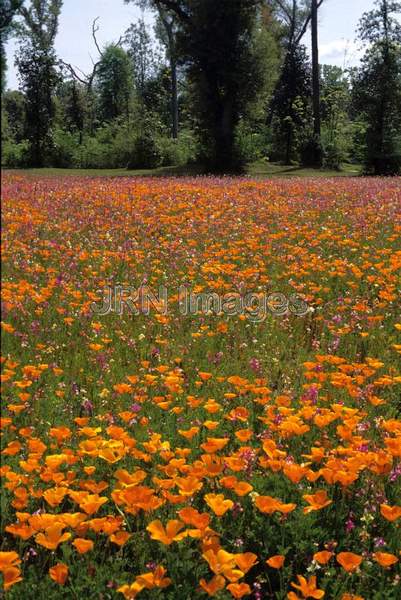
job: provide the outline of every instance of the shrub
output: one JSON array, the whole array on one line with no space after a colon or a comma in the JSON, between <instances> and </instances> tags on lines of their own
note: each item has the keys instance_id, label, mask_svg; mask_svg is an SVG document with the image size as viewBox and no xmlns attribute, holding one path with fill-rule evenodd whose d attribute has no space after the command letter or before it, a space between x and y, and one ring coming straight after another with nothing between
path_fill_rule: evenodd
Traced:
<instances>
[{"instance_id":1,"label":"shrub","mask_svg":"<svg viewBox=\"0 0 401 600\"><path fill-rule=\"evenodd\" d=\"M54 143L50 160L51 166L63 168L70 168L76 166L76 156L79 146L78 142L73 134L63 130L59 129L54 132L53 141Z\"/></svg>"},{"instance_id":2,"label":"shrub","mask_svg":"<svg viewBox=\"0 0 401 600\"><path fill-rule=\"evenodd\" d=\"M195 161L197 156L197 142L192 132L188 130L181 132L178 139L173 139L169 137L162 136L157 139L157 144L161 158L161 166L171 166L184 165Z\"/></svg>"},{"instance_id":3,"label":"shrub","mask_svg":"<svg viewBox=\"0 0 401 600\"><path fill-rule=\"evenodd\" d=\"M328 169L336 170L340 170L341 166L341 163L345 161L346 157L344 153L340 147L334 142L330 142L325 145L323 157L323 166Z\"/></svg>"},{"instance_id":4,"label":"shrub","mask_svg":"<svg viewBox=\"0 0 401 600\"><path fill-rule=\"evenodd\" d=\"M29 142L26 140L22 140L21 142L17 143L11 140L7 140L3 142L1 162L2 162L2 166L14 168L22 167L27 164L29 149Z\"/></svg>"},{"instance_id":5,"label":"shrub","mask_svg":"<svg viewBox=\"0 0 401 600\"><path fill-rule=\"evenodd\" d=\"M161 154L157 142L152 134L145 132L137 137L134 143L129 161L127 167L130 169L153 168L160 166L162 161Z\"/></svg>"},{"instance_id":6,"label":"shrub","mask_svg":"<svg viewBox=\"0 0 401 600\"><path fill-rule=\"evenodd\" d=\"M236 135L236 145L238 154L245 163L253 162L260 159L264 155L266 146L265 141L265 137L264 133L252 131L248 124L242 121L237 128Z\"/></svg>"}]
</instances>

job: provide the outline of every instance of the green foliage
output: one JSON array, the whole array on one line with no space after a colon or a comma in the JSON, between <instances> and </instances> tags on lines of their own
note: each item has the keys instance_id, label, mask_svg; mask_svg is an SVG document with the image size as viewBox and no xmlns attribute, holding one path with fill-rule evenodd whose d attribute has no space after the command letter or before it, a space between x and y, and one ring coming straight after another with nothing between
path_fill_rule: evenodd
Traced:
<instances>
[{"instance_id":1,"label":"green foliage","mask_svg":"<svg viewBox=\"0 0 401 600\"><path fill-rule=\"evenodd\" d=\"M10 139L3 141L2 146L2 154L1 158L2 166L14 168L21 167L25 166L27 164L29 149L29 143L27 140L23 140L17 143Z\"/></svg>"},{"instance_id":2,"label":"green foliage","mask_svg":"<svg viewBox=\"0 0 401 600\"><path fill-rule=\"evenodd\" d=\"M157 121L155 116L149 115L145 120L146 126L137 127L134 122L128 122L123 119L117 119L98 128L93 136L86 135L81 139L75 130L66 129L59 126L54 129L46 161L57 168L96 168L100 169L109 168L128 168L135 169L182 165L195 161L197 154L197 143L192 132L188 130L184 130L178 139L171 139ZM30 146L27 140L16 141L10 133L6 114L3 123L3 148L2 161L4 166L13 167L20 167L29 164L29 150Z\"/></svg>"},{"instance_id":3,"label":"green foliage","mask_svg":"<svg viewBox=\"0 0 401 600\"><path fill-rule=\"evenodd\" d=\"M321 139L310 132L309 135L306 135L303 141L300 152L300 159L303 166L308 167L315 167L317 163L317 156L322 156L323 150Z\"/></svg>"},{"instance_id":4,"label":"green foliage","mask_svg":"<svg viewBox=\"0 0 401 600\"><path fill-rule=\"evenodd\" d=\"M14 19L18 12L24 0L0 0L0 57L1 79L1 93L3 93L5 89L7 66L5 47L7 40L14 27Z\"/></svg>"},{"instance_id":5,"label":"green foliage","mask_svg":"<svg viewBox=\"0 0 401 600\"><path fill-rule=\"evenodd\" d=\"M234 3L230 0L221 0L217 3L213 0L187 0L177 3L160 0L153 2L153 6L173 11L178 19L177 46L181 62L185 64L191 85L195 111L202 142L203 155L211 169L218 171L231 171L239 168L244 159L238 153L235 141L235 132L241 116L261 88L263 80L259 58L255 52L254 35L259 0L238 0Z\"/></svg>"},{"instance_id":6,"label":"green foliage","mask_svg":"<svg viewBox=\"0 0 401 600\"><path fill-rule=\"evenodd\" d=\"M7 125L7 137L11 138L18 143L25 137L26 119L26 102L25 97L20 91L8 91L3 94L2 102L4 113L4 118Z\"/></svg>"},{"instance_id":7,"label":"green foliage","mask_svg":"<svg viewBox=\"0 0 401 600\"><path fill-rule=\"evenodd\" d=\"M131 94L132 96L132 67L130 59L127 53L121 48L114 45L109 45L104 50L97 70L96 83L98 90L98 95L99 117L101 121L109 121L123 115L128 116Z\"/></svg>"},{"instance_id":8,"label":"green foliage","mask_svg":"<svg viewBox=\"0 0 401 600\"><path fill-rule=\"evenodd\" d=\"M52 147L52 135L51 130L55 112L53 94L59 79L59 75L56 70L57 61L54 49L54 42L58 26L58 20L63 0L32 0L29 8L24 7L20 8L25 21L19 26L19 34L21 41L16 61L20 76L21 86L26 98L26 136L30 143L29 154L29 164L33 166L42 166L46 164Z\"/></svg>"},{"instance_id":9,"label":"green foliage","mask_svg":"<svg viewBox=\"0 0 401 600\"><path fill-rule=\"evenodd\" d=\"M323 168L340 170L344 162L365 163L365 172L373 174L397 174L401 167L401 27L394 16L401 3L391 0L377 0L375 10L363 16L359 31L361 41L369 43L361 67L348 74L337 67L326 65L321 66L321 135L318 141L313 131L311 67L302 39L310 24L311 8L309 0L235 0L131 0L142 8L153 9L156 15L155 38L149 25L142 19L130 26L117 44L98 46L100 57L88 75L65 63L60 76L54 46L62 0L28 0L22 7L20 0L0 0L0 23L3 41L12 30L18 31L20 46L17 57L21 91L3 93L2 142L7 145L3 152L3 163L12 165L96 168L150 168L183 164L197 161L216 172L241 172L245 164L267 158L291 165L314 165L317 152L323 152ZM15 14L22 15L22 21L15 25ZM93 34L97 31L95 19Z\"/></svg>"},{"instance_id":10,"label":"green foliage","mask_svg":"<svg viewBox=\"0 0 401 600\"><path fill-rule=\"evenodd\" d=\"M348 160L352 140L351 129L351 124L348 112L350 101L350 91L349 82L341 68L329 65L323 65L321 69L321 109L322 127L323 167L339 170L342 163Z\"/></svg>"},{"instance_id":11,"label":"green foliage","mask_svg":"<svg viewBox=\"0 0 401 600\"><path fill-rule=\"evenodd\" d=\"M361 21L359 34L361 39L370 43L363 59L361 67L354 77L354 90L353 95L354 105L361 114L367 125L366 132L366 143L365 166L366 172L375 175L393 175L401 172L401 27L394 16L401 10L401 3L384 0L378 0L376 9L364 15Z\"/></svg>"},{"instance_id":12,"label":"green foliage","mask_svg":"<svg viewBox=\"0 0 401 600\"><path fill-rule=\"evenodd\" d=\"M153 168L157 167L161 165L161 157L157 143L157 142L154 136L151 132L146 131L141 133L135 140L127 167L130 169Z\"/></svg>"},{"instance_id":13,"label":"green foliage","mask_svg":"<svg viewBox=\"0 0 401 600\"><path fill-rule=\"evenodd\" d=\"M256 96L247 105L247 109L246 118L249 122L251 126L256 126L266 122L266 114L270 105L280 74L282 59L282 50L280 42L280 30L279 25L272 15L267 6L263 6L258 14L254 31L254 52L260 62L261 87Z\"/></svg>"},{"instance_id":14,"label":"green foliage","mask_svg":"<svg viewBox=\"0 0 401 600\"><path fill-rule=\"evenodd\" d=\"M238 154L248 162L253 162L259 160L265 154L266 146L266 138L265 131L262 127L257 130L251 127L247 121L241 120L236 129L236 144Z\"/></svg>"},{"instance_id":15,"label":"green foliage","mask_svg":"<svg viewBox=\"0 0 401 600\"><path fill-rule=\"evenodd\" d=\"M308 138L311 120L310 106L311 96L311 78L310 67L304 46L297 46L288 50L275 91L271 105L273 136L273 156L278 159L288 164L299 159L302 147Z\"/></svg>"},{"instance_id":16,"label":"green foliage","mask_svg":"<svg viewBox=\"0 0 401 600\"><path fill-rule=\"evenodd\" d=\"M82 141L82 135L85 127L85 123L88 109L87 104L87 95L86 90L82 84L78 83L74 80L64 80L58 87L56 91L56 98L58 102L58 110L57 121L60 127L67 127L69 132L78 133L78 138Z\"/></svg>"},{"instance_id":17,"label":"green foliage","mask_svg":"<svg viewBox=\"0 0 401 600\"><path fill-rule=\"evenodd\" d=\"M55 114L55 108L52 93L59 80L55 67L55 56L53 52L45 52L32 46L29 41L20 46L17 62L22 86L26 100L26 132L30 145L30 153L29 163L33 166L43 166L46 162L51 149L51 127Z\"/></svg>"},{"instance_id":18,"label":"green foliage","mask_svg":"<svg viewBox=\"0 0 401 600\"><path fill-rule=\"evenodd\" d=\"M183 165L195 162L199 151L195 137L190 130L183 130L177 139L165 136L160 136L157 141L158 148L161 158L161 166Z\"/></svg>"},{"instance_id":19,"label":"green foliage","mask_svg":"<svg viewBox=\"0 0 401 600\"><path fill-rule=\"evenodd\" d=\"M155 48L153 40L146 24L142 18L136 23L131 24L125 33L124 43L131 61L134 82L136 91L138 92L139 96L143 96L148 82L157 76L160 63L160 53Z\"/></svg>"},{"instance_id":20,"label":"green foliage","mask_svg":"<svg viewBox=\"0 0 401 600\"><path fill-rule=\"evenodd\" d=\"M51 163L56 167L68 167L73 165L75 161L75 156L77 149L77 141L72 132L56 129L53 138L53 147L51 159Z\"/></svg>"}]
</instances>

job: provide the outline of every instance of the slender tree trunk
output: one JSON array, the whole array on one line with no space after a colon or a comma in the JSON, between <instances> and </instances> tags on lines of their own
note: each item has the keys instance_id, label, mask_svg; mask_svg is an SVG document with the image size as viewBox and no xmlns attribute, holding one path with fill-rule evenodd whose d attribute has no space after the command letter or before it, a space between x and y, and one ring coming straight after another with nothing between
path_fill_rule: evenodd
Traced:
<instances>
[{"instance_id":1,"label":"slender tree trunk","mask_svg":"<svg viewBox=\"0 0 401 600\"><path fill-rule=\"evenodd\" d=\"M285 164L288 165L291 163L291 155L292 135L292 131L291 127L288 127L287 134L286 145L286 149Z\"/></svg>"},{"instance_id":2,"label":"slender tree trunk","mask_svg":"<svg viewBox=\"0 0 401 600\"><path fill-rule=\"evenodd\" d=\"M178 97L177 74L177 66L175 58L172 54L170 58L171 80L171 100L172 122L172 138L177 140L178 136Z\"/></svg>"},{"instance_id":3,"label":"slender tree trunk","mask_svg":"<svg viewBox=\"0 0 401 600\"><path fill-rule=\"evenodd\" d=\"M171 112L172 138L177 140L178 136L179 121L178 96L177 73L177 67L176 48L174 32L174 21L168 18L164 10L159 5L158 7L159 15L167 35L168 45L168 51L171 75Z\"/></svg>"},{"instance_id":4,"label":"slender tree trunk","mask_svg":"<svg viewBox=\"0 0 401 600\"><path fill-rule=\"evenodd\" d=\"M318 0L312 0L311 11L312 50L312 72L313 94L313 125L316 148L316 152L315 161L317 166L320 166L321 162L320 142L321 132L320 101L320 83L319 60L318 33Z\"/></svg>"}]
</instances>

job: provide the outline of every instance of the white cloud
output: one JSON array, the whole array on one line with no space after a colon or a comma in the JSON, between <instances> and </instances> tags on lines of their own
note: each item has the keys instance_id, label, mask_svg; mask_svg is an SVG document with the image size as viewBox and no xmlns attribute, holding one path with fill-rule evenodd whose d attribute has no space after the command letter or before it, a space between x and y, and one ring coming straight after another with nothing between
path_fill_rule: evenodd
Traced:
<instances>
[{"instance_id":1,"label":"white cloud","mask_svg":"<svg viewBox=\"0 0 401 600\"><path fill-rule=\"evenodd\" d=\"M360 47L360 44L352 40L348 40L344 38L340 38L329 42L320 44L319 55L320 53L320 62L325 64L336 65L340 67L351 67L357 65L359 62L363 53Z\"/></svg>"}]
</instances>

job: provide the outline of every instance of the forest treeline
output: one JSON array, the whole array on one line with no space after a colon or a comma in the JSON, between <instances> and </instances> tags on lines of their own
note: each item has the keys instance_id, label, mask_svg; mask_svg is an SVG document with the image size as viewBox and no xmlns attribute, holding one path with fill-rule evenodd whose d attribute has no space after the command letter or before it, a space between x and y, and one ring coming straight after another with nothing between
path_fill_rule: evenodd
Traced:
<instances>
[{"instance_id":1,"label":"forest treeline","mask_svg":"<svg viewBox=\"0 0 401 600\"><path fill-rule=\"evenodd\" d=\"M152 25L143 19L128 24L119 38L101 46L97 37L102 24L94 15L92 30L88 32L88 45L94 41L97 53L90 73L58 57L54 46L64 0L0 0L2 84L2 164L11 167L144 168L200 162L211 172L240 172L247 163L261 159L291 164L339 169L344 162L363 163L366 174L393 175L401 171L401 2L389 0L376 0L373 10L362 15L355 36L364 51L359 67L345 69L319 63L318 25L319 11L327 0L143 0L128 0L153 14ZM19 79L19 90L6 90L6 42L13 36L18 42L15 62Z\"/></svg>"}]
</instances>

